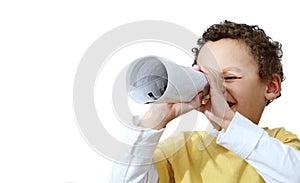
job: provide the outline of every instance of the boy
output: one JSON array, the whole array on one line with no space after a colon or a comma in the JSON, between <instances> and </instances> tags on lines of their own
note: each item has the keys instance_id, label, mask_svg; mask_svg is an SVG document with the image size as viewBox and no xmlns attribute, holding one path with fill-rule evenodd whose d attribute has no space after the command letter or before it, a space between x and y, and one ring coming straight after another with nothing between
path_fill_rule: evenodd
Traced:
<instances>
[{"instance_id":1,"label":"boy","mask_svg":"<svg viewBox=\"0 0 300 183\"><path fill-rule=\"evenodd\" d=\"M300 182L300 174L296 171L300 170L300 142L296 135L286 131L282 128L270 129L257 127L265 107L272 101L280 96L281 84L284 78L281 62L282 52L280 43L273 41L257 26L251 26L227 21L210 26L198 41L199 48L194 48L195 60L193 68L206 74L210 85L209 100L200 92L191 102L185 103L166 104L166 103L153 105L140 121L139 126L153 129L142 132L134 141L135 145L144 144L149 144L152 148L133 150L131 155L134 161L145 165L142 166L129 166L115 165L112 174L112 182L217 182ZM159 139L166 125L175 118L194 109L203 112L215 128L214 140L210 144L204 143L212 136L204 132L185 132L175 137L170 138L158 144Z\"/></svg>"}]
</instances>

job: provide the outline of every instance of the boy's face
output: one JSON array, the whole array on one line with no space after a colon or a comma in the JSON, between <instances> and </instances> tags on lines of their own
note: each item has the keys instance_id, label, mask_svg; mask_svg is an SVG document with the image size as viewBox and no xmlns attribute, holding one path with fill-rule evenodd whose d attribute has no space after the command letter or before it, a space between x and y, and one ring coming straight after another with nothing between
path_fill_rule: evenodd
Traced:
<instances>
[{"instance_id":1,"label":"boy's face","mask_svg":"<svg viewBox=\"0 0 300 183\"><path fill-rule=\"evenodd\" d=\"M246 44L240 41L231 39L222 39L215 42L207 42L201 49L199 53L197 61L199 66L201 65L212 68L220 72L224 78L224 86L226 90L225 95L227 101L230 107L233 111L237 111L252 121L257 124L259 122L260 118L265 106L266 102L265 93L267 89L267 84L260 79L258 72L257 62L250 53L250 50L247 49Z\"/></svg>"}]
</instances>

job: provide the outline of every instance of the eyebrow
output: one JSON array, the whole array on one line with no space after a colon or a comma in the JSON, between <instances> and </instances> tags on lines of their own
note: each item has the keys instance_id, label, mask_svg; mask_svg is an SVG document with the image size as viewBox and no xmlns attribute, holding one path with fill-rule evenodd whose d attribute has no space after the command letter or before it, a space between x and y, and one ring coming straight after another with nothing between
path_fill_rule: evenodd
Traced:
<instances>
[{"instance_id":1,"label":"eyebrow","mask_svg":"<svg viewBox=\"0 0 300 183\"><path fill-rule=\"evenodd\" d=\"M223 73L226 73L231 71L238 72L240 72L238 73L242 72L240 68L236 67L225 67L227 68L223 69Z\"/></svg>"}]
</instances>

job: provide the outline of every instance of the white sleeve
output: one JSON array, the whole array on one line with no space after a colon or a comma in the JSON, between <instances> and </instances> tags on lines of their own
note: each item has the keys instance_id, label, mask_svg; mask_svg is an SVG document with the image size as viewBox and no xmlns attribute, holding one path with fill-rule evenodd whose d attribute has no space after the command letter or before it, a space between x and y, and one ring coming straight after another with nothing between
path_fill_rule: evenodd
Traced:
<instances>
[{"instance_id":1,"label":"white sleeve","mask_svg":"<svg viewBox=\"0 0 300 183\"><path fill-rule=\"evenodd\" d=\"M249 120L240 114L236 112L236 113L231 123L225 133L220 132L217 138L217 143L225 147L244 159L257 170L258 173L263 177L266 182L279 182L300 183L300 152L288 145L284 144L278 140L269 136L268 133L258 126L254 124Z\"/></svg>"},{"instance_id":2,"label":"white sleeve","mask_svg":"<svg viewBox=\"0 0 300 183\"><path fill-rule=\"evenodd\" d=\"M129 151L125 151L120 150L120 155L124 158L124 162L114 164L112 170L111 169L110 183L125 183L130 182L130 183L134 182L145 183L154 183L158 181L158 174L154 163L152 157L161 136L164 130L165 129L157 130L150 129L138 130L128 129L126 143L127 143L133 146Z\"/></svg>"}]
</instances>

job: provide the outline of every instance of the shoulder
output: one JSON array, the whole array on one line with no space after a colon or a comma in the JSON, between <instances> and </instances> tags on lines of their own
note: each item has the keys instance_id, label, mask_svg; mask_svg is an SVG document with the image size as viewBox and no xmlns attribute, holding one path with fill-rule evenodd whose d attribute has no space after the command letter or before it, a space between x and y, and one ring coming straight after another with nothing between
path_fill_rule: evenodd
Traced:
<instances>
[{"instance_id":1,"label":"shoulder","mask_svg":"<svg viewBox=\"0 0 300 183\"><path fill-rule=\"evenodd\" d=\"M285 144L288 144L292 146L298 150L300 150L300 141L297 135L291 132L286 130L285 128L281 127L279 128L272 128L274 129L264 128L264 129L269 135L270 136L277 139Z\"/></svg>"},{"instance_id":2,"label":"shoulder","mask_svg":"<svg viewBox=\"0 0 300 183\"><path fill-rule=\"evenodd\" d=\"M286 130L284 127L279 127L281 128L272 128L274 129L264 128L264 129L269 135L270 136L275 138L283 142L284 142L290 139L298 138L299 137L295 134L291 132Z\"/></svg>"}]
</instances>

